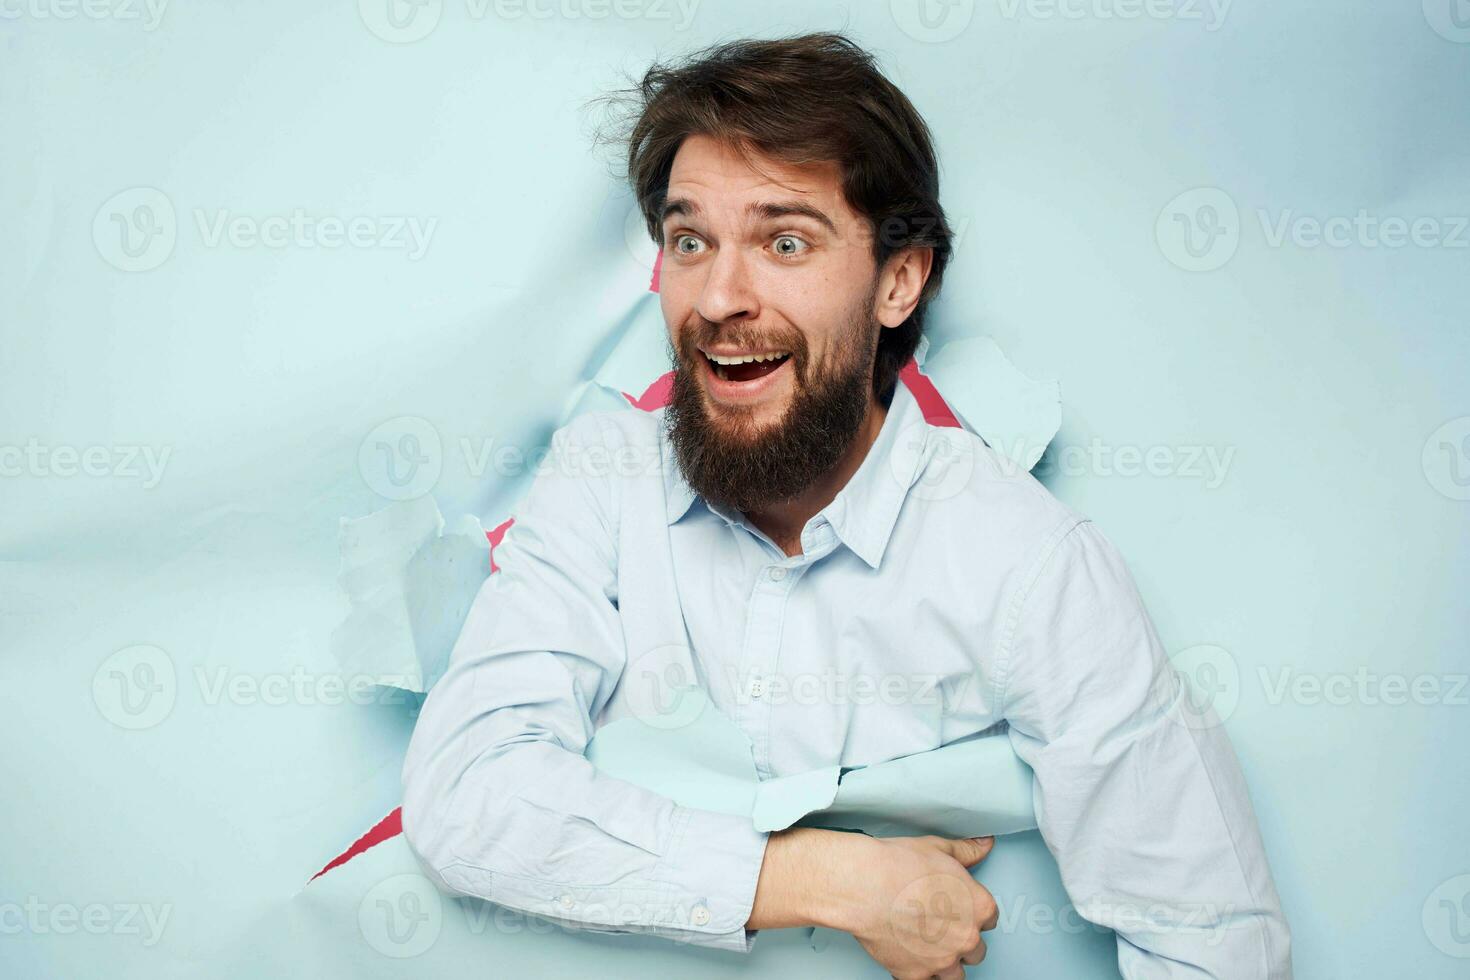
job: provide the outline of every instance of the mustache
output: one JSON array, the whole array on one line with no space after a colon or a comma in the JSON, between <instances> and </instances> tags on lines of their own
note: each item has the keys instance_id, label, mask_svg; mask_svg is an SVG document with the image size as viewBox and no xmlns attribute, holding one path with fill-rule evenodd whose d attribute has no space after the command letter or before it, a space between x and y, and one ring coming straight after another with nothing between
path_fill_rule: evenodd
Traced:
<instances>
[{"instance_id":1,"label":"mustache","mask_svg":"<svg viewBox=\"0 0 1470 980\"><path fill-rule=\"evenodd\" d=\"M758 333L741 326L722 325L702 319L680 331L676 346L682 360L688 365L698 365L704 358L701 348L724 344L744 349L788 351L799 373L805 366L808 356L808 346L805 336L797 330Z\"/></svg>"}]
</instances>

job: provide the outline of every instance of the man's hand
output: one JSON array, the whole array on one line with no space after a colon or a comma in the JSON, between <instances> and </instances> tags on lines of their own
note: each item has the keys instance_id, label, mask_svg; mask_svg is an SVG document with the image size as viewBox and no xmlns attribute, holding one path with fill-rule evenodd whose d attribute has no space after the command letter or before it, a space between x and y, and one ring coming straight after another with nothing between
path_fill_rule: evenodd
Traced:
<instances>
[{"instance_id":1,"label":"man's hand","mask_svg":"<svg viewBox=\"0 0 1470 980\"><path fill-rule=\"evenodd\" d=\"M806 829L771 834L748 929L817 924L850 932L879 964L898 980L963 980L963 965L979 964L987 952L981 933L996 926L999 912L990 893L973 879L967 869L979 863L991 850L994 838L952 840L933 836L877 839L855 834Z\"/></svg>"},{"instance_id":2,"label":"man's hand","mask_svg":"<svg viewBox=\"0 0 1470 980\"><path fill-rule=\"evenodd\" d=\"M996 927L999 912L990 893L973 879L967 869L979 863L991 850L994 838L954 840L932 837L874 839L879 846L870 864L855 868L866 881L867 901L859 905L849 930L868 953L899 980L963 980L963 964L980 964L987 952L981 932Z\"/></svg>"}]
</instances>

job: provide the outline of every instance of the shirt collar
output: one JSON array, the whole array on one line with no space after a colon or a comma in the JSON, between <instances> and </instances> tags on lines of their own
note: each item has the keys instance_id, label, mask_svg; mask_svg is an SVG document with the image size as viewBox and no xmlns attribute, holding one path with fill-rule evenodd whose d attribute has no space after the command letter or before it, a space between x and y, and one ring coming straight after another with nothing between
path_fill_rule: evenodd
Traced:
<instances>
[{"instance_id":1,"label":"shirt collar","mask_svg":"<svg viewBox=\"0 0 1470 980\"><path fill-rule=\"evenodd\" d=\"M821 513L841 541L871 567L877 567L885 551L905 497L919 473L925 434L929 427L908 387L899 381L879 433L856 473ZM697 496L681 475L665 425L665 411L659 411L659 438L666 497L667 524L673 525L686 514Z\"/></svg>"}]
</instances>

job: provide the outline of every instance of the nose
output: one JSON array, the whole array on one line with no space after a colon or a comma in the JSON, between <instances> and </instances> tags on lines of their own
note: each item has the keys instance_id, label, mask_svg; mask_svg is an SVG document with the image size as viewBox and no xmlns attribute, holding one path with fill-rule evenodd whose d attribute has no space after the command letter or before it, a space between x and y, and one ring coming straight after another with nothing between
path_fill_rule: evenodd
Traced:
<instances>
[{"instance_id":1,"label":"nose","mask_svg":"<svg viewBox=\"0 0 1470 980\"><path fill-rule=\"evenodd\" d=\"M696 311L707 320L716 323L743 318L749 320L756 319L760 312L748 261L739 248L725 248L717 251L712 260L705 264L707 274L696 303Z\"/></svg>"}]
</instances>

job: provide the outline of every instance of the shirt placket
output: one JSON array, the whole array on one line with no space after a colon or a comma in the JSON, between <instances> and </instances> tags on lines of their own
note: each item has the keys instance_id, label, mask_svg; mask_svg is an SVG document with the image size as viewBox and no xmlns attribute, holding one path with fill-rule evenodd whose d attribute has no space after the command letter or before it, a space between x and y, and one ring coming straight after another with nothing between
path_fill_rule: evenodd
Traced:
<instances>
[{"instance_id":1,"label":"shirt placket","mask_svg":"<svg viewBox=\"0 0 1470 980\"><path fill-rule=\"evenodd\" d=\"M803 554L794 557L778 556L780 550L763 535L756 534L767 546L766 555L772 560L757 570L748 607L738 682L744 686L737 703L742 703L742 726L752 739L754 760L758 774L763 780L774 775L770 757L773 698L772 680L782 668L781 640L791 591L816 560L831 551L835 541L829 524L819 518L803 532ZM785 689L789 691L793 678L787 677Z\"/></svg>"}]
</instances>

